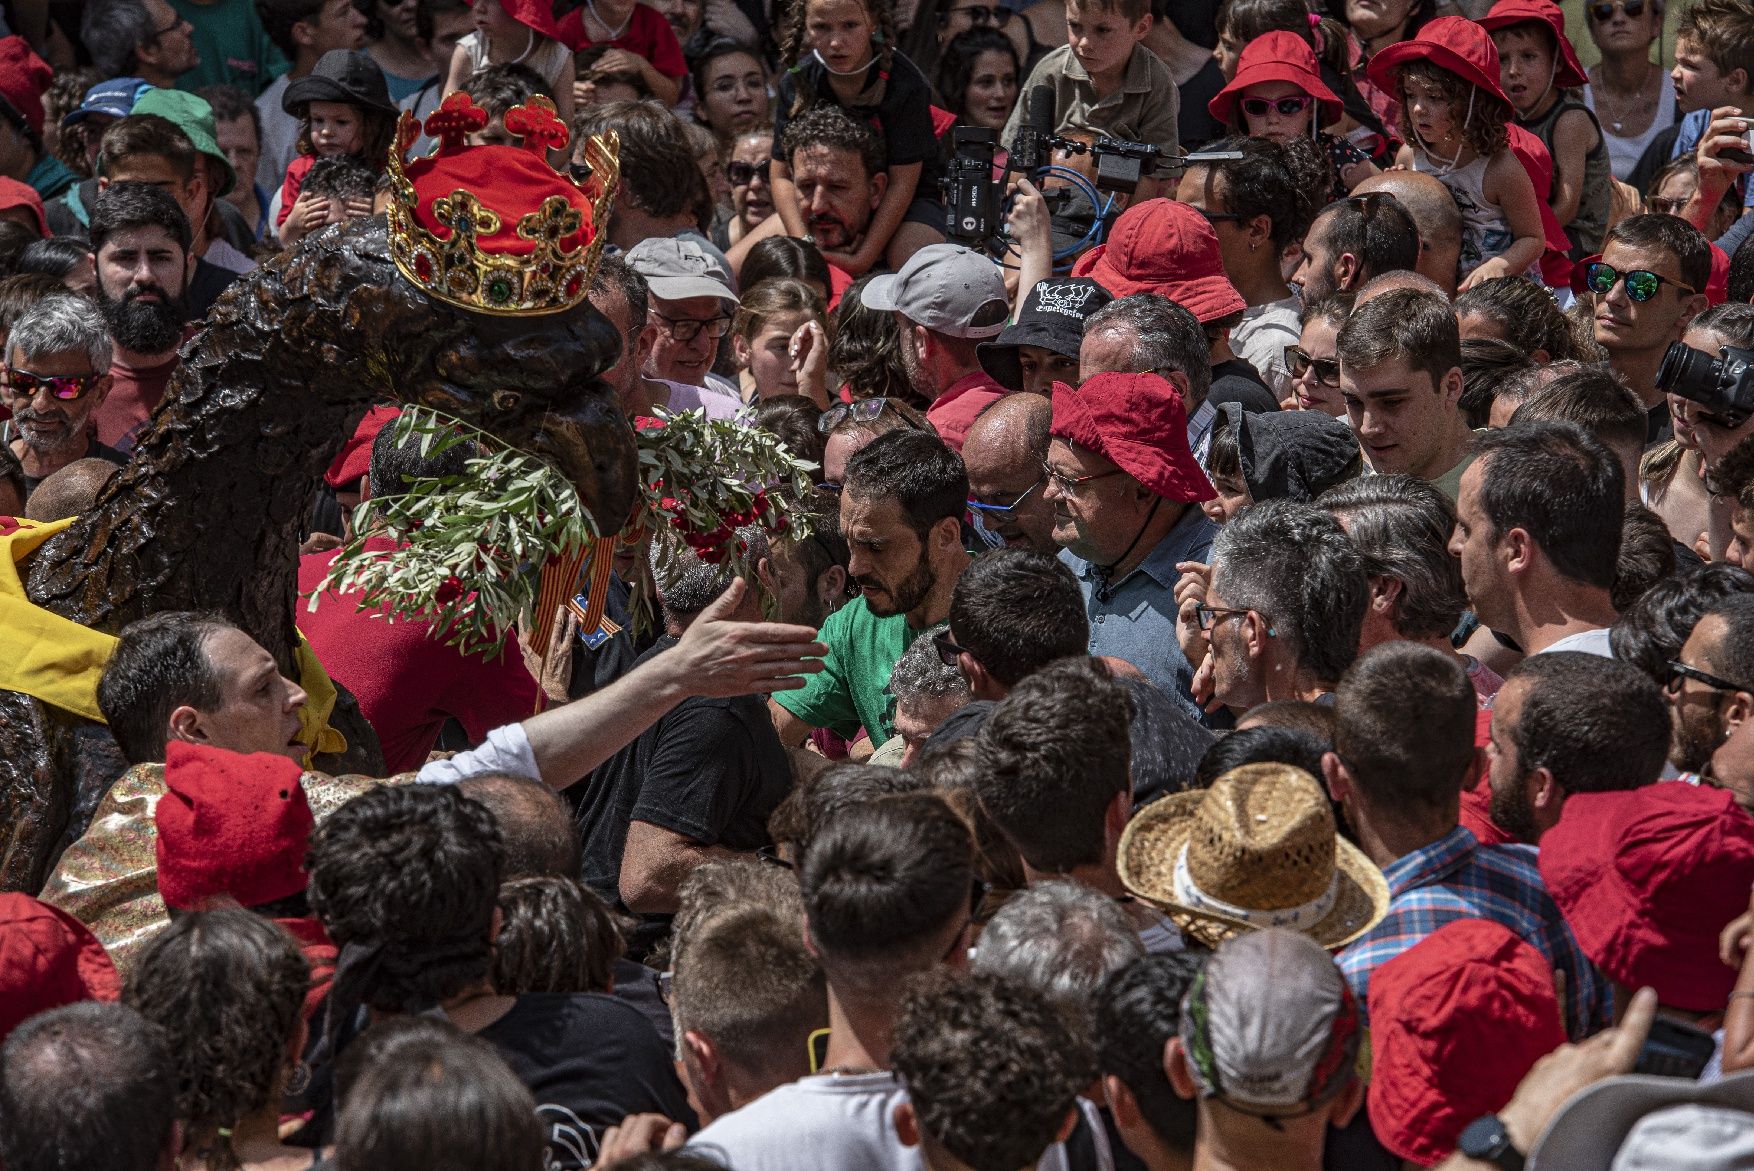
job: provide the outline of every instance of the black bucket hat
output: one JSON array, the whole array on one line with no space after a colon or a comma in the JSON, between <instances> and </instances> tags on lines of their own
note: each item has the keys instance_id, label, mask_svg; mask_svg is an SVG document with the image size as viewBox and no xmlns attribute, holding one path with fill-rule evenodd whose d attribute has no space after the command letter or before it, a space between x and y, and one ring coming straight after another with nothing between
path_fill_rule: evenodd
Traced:
<instances>
[{"instance_id":1,"label":"black bucket hat","mask_svg":"<svg viewBox=\"0 0 1754 1171\"><path fill-rule=\"evenodd\" d=\"M1362 459L1357 437L1345 423L1320 411L1246 412L1240 403L1226 402L1218 405L1236 439L1240 465L1246 485L1254 502L1276 499L1311 502L1328 488L1353 477L1358 472Z\"/></svg>"},{"instance_id":2,"label":"black bucket hat","mask_svg":"<svg viewBox=\"0 0 1754 1171\"><path fill-rule=\"evenodd\" d=\"M1086 319L1113 299L1105 289L1089 278L1049 278L1038 282L1026 297L1016 322L1005 328L996 338L979 346L977 352L982 367L994 380L1013 391L1023 389L1023 379L1017 347L1030 344L1073 359L1078 358Z\"/></svg>"},{"instance_id":3,"label":"black bucket hat","mask_svg":"<svg viewBox=\"0 0 1754 1171\"><path fill-rule=\"evenodd\" d=\"M301 108L314 101L351 103L392 114L399 113L399 107L391 100L383 71L371 57L363 51L337 49L325 53L319 60L312 73L289 83L282 96L282 108L288 115L299 116Z\"/></svg>"}]
</instances>

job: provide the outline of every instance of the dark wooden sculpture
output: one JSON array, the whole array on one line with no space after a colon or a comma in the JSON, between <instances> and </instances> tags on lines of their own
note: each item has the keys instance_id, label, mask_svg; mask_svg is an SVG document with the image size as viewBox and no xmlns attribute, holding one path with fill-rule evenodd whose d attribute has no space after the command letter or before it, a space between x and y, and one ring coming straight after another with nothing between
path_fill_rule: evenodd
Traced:
<instances>
[{"instance_id":1,"label":"dark wooden sculpture","mask_svg":"<svg viewBox=\"0 0 1754 1171\"><path fill-rule=\"evenodd\" d=\"M617 532L631 512L636 488L636 448L613 393L597 378L619 355L619 335L589 304L547 315L492 315L467 311L429 298L398 272L389 255L385 220L380 216L322 234L237 282L210 312L205 330L194 339L130 465L106 487L93 510L35 552L25 580L32 601L74 621L114 634L139 617L163 610L211 610L239 624L293 673L299 528L325 469L370 404L388 399L430 405L549 461L572 482L604 533ZM106 729L12 692L0 692L0 890L38 891L60 849L82 832L97 802L126 767ZM383 767L375 736L345 693L332 722L351 744L344 758L318 758L319 769L377 774Z\"/></svg>"}]
</instances>

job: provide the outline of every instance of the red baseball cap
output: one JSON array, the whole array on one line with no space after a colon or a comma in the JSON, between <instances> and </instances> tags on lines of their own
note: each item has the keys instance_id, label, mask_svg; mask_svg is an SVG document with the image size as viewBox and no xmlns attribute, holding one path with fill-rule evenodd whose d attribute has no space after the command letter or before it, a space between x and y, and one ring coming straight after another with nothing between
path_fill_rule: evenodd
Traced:
<instances>
[{"instance_id":1,"label":"red baseball cap","mask_svg":"<svg viewBox=\"0 0 1754 1171\"><path fill-rule=\"evenodd\" d=\"M1542 954L1501 924L1479 919L1454 920L1378 968L1370 977L1369 998L1372 1068L1367 1107L1373 1130L1386 1148L1400 1158L1430 1167L1454 1152L1461 1132L1472 1120L1503 1108L1534 1063L1566 1042L1553 974Z\"/></svg>"},{"instance_id":2,"label":"red baseball cap","mask_svg":"<svg viewBox=\"0 0 1754 1171\"><path fill-rule=\"evenodd\" d=\"M376 437L386 425L400 415L401 408L389 406L374 406L361 419L354 433L345 443L324 474L324 480L331 488L339 489L359 481L369 473L371 453Z\"/></svg>"},{"instance_id":3,"label":"red baseball cap","mask_svg":"<svg viewBox=\"0 0 1754 1171\"><path fill-rule=\"evenodd\" d=\"M23 36L14 35L0 38L0 99L34 131L40 135L44 120L43 95L53 80L53 71L31 48Z\"/></svg>"},{"instance_id":4,"label":"red baseball cap","mask_svg":"<svg viewBox=\"0 0 1754 1171\"><path fill-rule=\"evenodd\" d=\"M195 909L214 896L229 896L245 907L257 906L296 894L307 886L304 862L315 820L300 782L301 769L288 758L268 753L240 754L221 749L173 740L167 747L164 777L167 792L155 809L158 888L167 908Z\"/></svg>"},{"instance_id":5,"label":"red baseball cap","mask_svg":"<svg viewBox=\"0 0 1754 1171\"><path fill-rule=\"evenodd\" d=\"M1676 782L1660 782L1629 791L1573 794L1566 799L1559 822L1542 837L1538 861L1543 880L1587 956L1609 977L1625 987L1653 986L1662 1004L1696 1013L1722 1011L1737 975L1719 959L1718 941L1721 930L1748 907L1749 891L1754 884L1754 819L1739 807L1730 791Z\"/></svg>"},{"instance_id":6,"label":"red baseball cap","mask_svg":"<svg viewBox=\"0 0 1754 1171\"><path fill-rule=\"evenodd\" d=\"M1553 178L1553 166L1550 152L1540 137L1511 121L1506 126L1509 148L1528 174L1534 187L1543 228L1544 254L1539 263L1543 282L1552 287L1566 287L1572 279L1573 266L1568 256L1571 244L1549 202Z\"/></svg>"},{"instance_id":7,"label":"red baseball cap","mask_svg":"<svg viewBox=\"0 0 1754 1171\"><path fill-rule=\"evenodd\" d=\"M1490 36L1478 23L1463 17L1443 17L1427 22L1412 39L1398 42L1382 49L1368 63L1367 74L1370 81L1389 94L1397 94L1396 73L1400 66L1415 60L1425 60L1477 86L1510 106L1509 99L1501 88L1499 56Z\"/></svg>"},{"instance_id":8,"label":"red baseball cap","mask_svg":"<svg viewBox=\"0 0 1754 1171\"><path fill-rule=\"evenodd\" d=\"M40 195L26 183L4 176L0 176L0 211L22 208L28 209L31 213L40 235L46 237L50 234L47 226L44 205Z\"/></svg>"},{"instance_id":9,"label":"red baseball cap","mask_svg":"<svg viewBox=\"0 0 1754 1171\"><path fill-rule=\"evenodd\" d=\"M1205 324L1246 310L1247 303L1225 274L1216 234L1210 222L1190 205L1166 198L1155 198L1130 207L1118 217L1105 243L1088 251L1075 263L1072 276L1092 278L1117 298L1141 292L1156 292L1177 302Z\"/></svg>"},{"instance_id":10,"label":"red baseball cap","mask_svg":"<svg viewBox=\"0 0 1754 1171\"><path fill-rule=\"evenodd\" d=\"M1556 40L1558 64L1550 87L1558 89L1577 88L1587 84L1587 77L1566 34L1564 12L1551 0L1499 0L1477 23L1489 33L1520 24L1535 23L1544 25Z\"/></svg>"},{"instance_id":11,"label":"red baseball cap","mask_svg":"<svg viewBox=\"0 0 1754 1171\"><path fill-rule=\"evenodd\" d=\"M1220 122L1229 123L1243 90L1252 85L1279 80L1295 85L1318 102L1319 110L1318 125L1325 127L1339 120L1343 114L1343 103L1322 80L1314 53L1308 44L1295 34L1287 31L1273 31L1251 42L1240 55L1235 76L1208 104L1209 113Z\"/></svg>"},{"instance_id":12,"label":"red baseball cap","mask_svg":"<svg viewBox=\"0 0 1754 1171\"><path fill-rule=\"evenodd\" d=\"M65 912L20 893L0 893L0 1040L27 1019L41 1012L85 1000L115 1001L121 993L121 980L103 945L81 922Z\"/></svg>"},{"instance_id":13,"label":"red baseball cap","mask_svg":"<svg viewBox=\"0 0 1754 1171\"><path fill-rule=\"evenodd\" d=\"M1101 454L1157 495L1167 500L1193 503L1213 499L1217 495L1188 447L1186 409L1174 384L1155 374L1101 373L1074 387L1057 381L1053 386L1051 435Z\"/></svg>"}]
</instances>

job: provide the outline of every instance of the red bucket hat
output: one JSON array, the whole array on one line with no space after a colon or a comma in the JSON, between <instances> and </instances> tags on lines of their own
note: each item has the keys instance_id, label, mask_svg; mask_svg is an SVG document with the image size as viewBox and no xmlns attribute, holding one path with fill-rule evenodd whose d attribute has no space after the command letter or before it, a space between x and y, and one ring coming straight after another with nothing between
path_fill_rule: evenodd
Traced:
<instances>
[{"instance_id":1,"label":"red bucket hat","mask_svg":"<svg viewBox=\"0 0 1754 1171\"><path fill-rule=\"evenodd\" d=\"M1225 274L1216 234L1210 222L1190 205L1166 198L1155 198L1128 208L1116 221L1106 243L1088 251L1075 265L1072 276L1092 278L1116 297L1154 291L1179 303L1204 324L1246 310L1247 303Z\"/></svg>"},{"instance_id":2,"label":"red bucket hat","mask_svg":"<svg viewBox=\"0 0 1754 1171\"><path fill-rule=\"evenodd\" d=\"M1558 63L1551 85L1560 89L1581 87L1587 84L1587 77L1565 32L1565 17L1558 5L1548 0L1499 0L1478 23L1489 33L1524 23L1542 24L1552 33L1557 45L1556 55Z\"/></svg>"},{"instance_id":3,"label":"red bucket hat","mask_svg":"<svg viewBox=\"0 0 1754 1171\"><path fill-rule=\"evenodd\" d=\"M164 777L167 792L155 809L158 890L167 906L174 909L194 909L213 896L227 895L248 908L286 898L306 888L304 862L315 820L300 782L301 769L289 758L267 753L241 754L175 740L168 745Z\"/></svg>"},{"instance_id":4,"label":"red bucket hat","mask_svg":"<svg viewBox=\"0 0 1754 1171\"><path fill-rule=\"evenodd\" d=\"M32 129L40 135L44 120L43 95L53 80L53 71L31 48L23 36L14 35L0 39L0 99Z\"/></svg>"},{"instance_id":5,"label":"red bucket hat","mask_svg":"<svg viewBox=\"0 0 1754 1171\"><path fill-rule=\"evenodd\" d=\"M1396 72L1403 65L1415 60L1426 60L1476 86L1509 105L1509 100L1501 88L1499 56L1490 36L1477 22L1461 17L1442 17L1426 23L1413 39L1395 43L1381 50L1368 63L1367 72L1369 80L1387 93L1396 94Z\"/></svg>"},{"instance_id":6,"label":"red bucket hat","mask_svg":"<svg viewBox=\"0 0 1754 1171\"><path fill-rule=\"evenodd\" d=\"M1324 127L1339 120L1343 113L1343 103L1322 80L1314 53L1307 43L1290 31L1273 31L1251 42L1240 55L1235 78L1208 102L1208 110L1215 119L1228 124L1245 89L1252 85L1274 81L1282 81L1295 85L1316 100L1319 108L1318 125Z\"/></svg>"},{"instance_id":7,"label":"red bucket hat","mask_svg":"<svg viewBox=\"0 0 1754 1171\"><path fill-rule=\"evenodd\" d=\"M1722 1011L1737 976L1718 956L1720 930L1746 909L1754 874L1754 823L1728 791L1679 783L1657 783L1629 791L1575 794L1567 798L1558 824L1543 836L1538 859L1542 878L1587 956L1610 978L1627 987L1653 986L1662 1004L1690 1012Z\"/></svg>"},{"instance_id":8,"label":"red bucket hat","mask_svg":"<svg viewBox=\"0 0 1754 1171\"><path fill-rule=\"evenodd\" d=\"M27 184L9 177L0 176L0 211L22 208L30 211L40 236L46 237L50 234L47 226L44 204L39 194Z\"/></svg>"},{"instance_id":9,"label":"red bucket hat","mask_svg":"<svg viewBox=\"0 0 1754 1171\"><path fill-rule=\"evenodd\" d=\"M1160 497L1173 501L1195 503L1215 498L1216 493L1191 452L1186 436L1187 418L1181 397L1172 383L1155 374L1102 373L1094 376L1077 388L1058 382L1053 385L1051 435L1101 454Z\"/></svg>"},{"instance_id":10,"label":"red bucket hat","mask_svg":"<svg viewBox=\"0 0 1754 1171\"><path fill-rule=\"evenodd\" d=\"M1370 978L1368 1001L1373 1063L1367 1105L1373 1129L1386 1148L1399 1157L1428 1167L1454 1152L1461 1132L1472 1120L1503 1108L1534 1063L1566 1042L1552 971L1540 953L1501 924L1475 919L1453 921L1378 968Z\"/></svg>"},{"instance_id":11,"label":"red bucket hat","mask_svg":"<svg viewBox=\"0 0 1754 1171\"><path fill-rule=\"evenodd\" d=\"M1538 263L1544 283L1552 287L1566 287L1572 279L1572 263L1569 259L1570 241L1548 202L1552 187L1553 169L1550 152L1538 136L1515 123L1507 123L1508 146L1529 176L1535 190L1543 229L1544 255Z\"/></svg>"},{"instance_id":12,"label":"red bucket hat","mask_svg":"<svg viewBox=\"0 0 1754 1171\"><path fill-rule=\"evenodd\" d=\"M123 986L114 965L101 943L81 922L66 913L21 893L0 893L0 1039L4 1039L17 1026L38 1013L85 1000L115 1001Z\"/></svg>"}]
</instances>

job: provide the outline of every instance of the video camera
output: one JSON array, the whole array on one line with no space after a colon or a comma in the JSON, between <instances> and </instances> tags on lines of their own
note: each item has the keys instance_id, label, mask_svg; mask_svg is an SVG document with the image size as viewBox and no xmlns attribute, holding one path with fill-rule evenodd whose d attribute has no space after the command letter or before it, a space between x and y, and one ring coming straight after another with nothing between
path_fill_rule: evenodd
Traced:
<instances>
[{"instance_id":1,"label":"video camera","mask_svg":"<svg viewBox=\"0 0 1754 1171\"><path fill-rule=\"evenodd\" d=\"M1754 350L1726 346L1719 357L1674 341L1667 349L1657 372L1656 381L1658 388L1697 403L1713 422L1726 428L1738 427L1754 413Z\"/></svg>"},{"instance_id":2,"label":"video camera","mask_svg":"<svg viewBox=\"0 0 1754 1171\"><path fill-rule=\"evenodd\" d=\"M1017 131L1002 175L993 174L997 140L993 130L958 126L953 133L954 154L949 163L943 185L946 208L946 237L970 247L981 248L998 239L1006 176L1016 173L1036 180L1051 163L1053 151L1092 155L1097 165L1096 189L1131 194L1142 178L1198 164L1241 159L1240 151L1210 151L1166 158L1158 145L1101 136L1092 144L1056 135L1053 89L1040 84L1026 95L1026 118Z\"/></svg>"}]
</instances>

